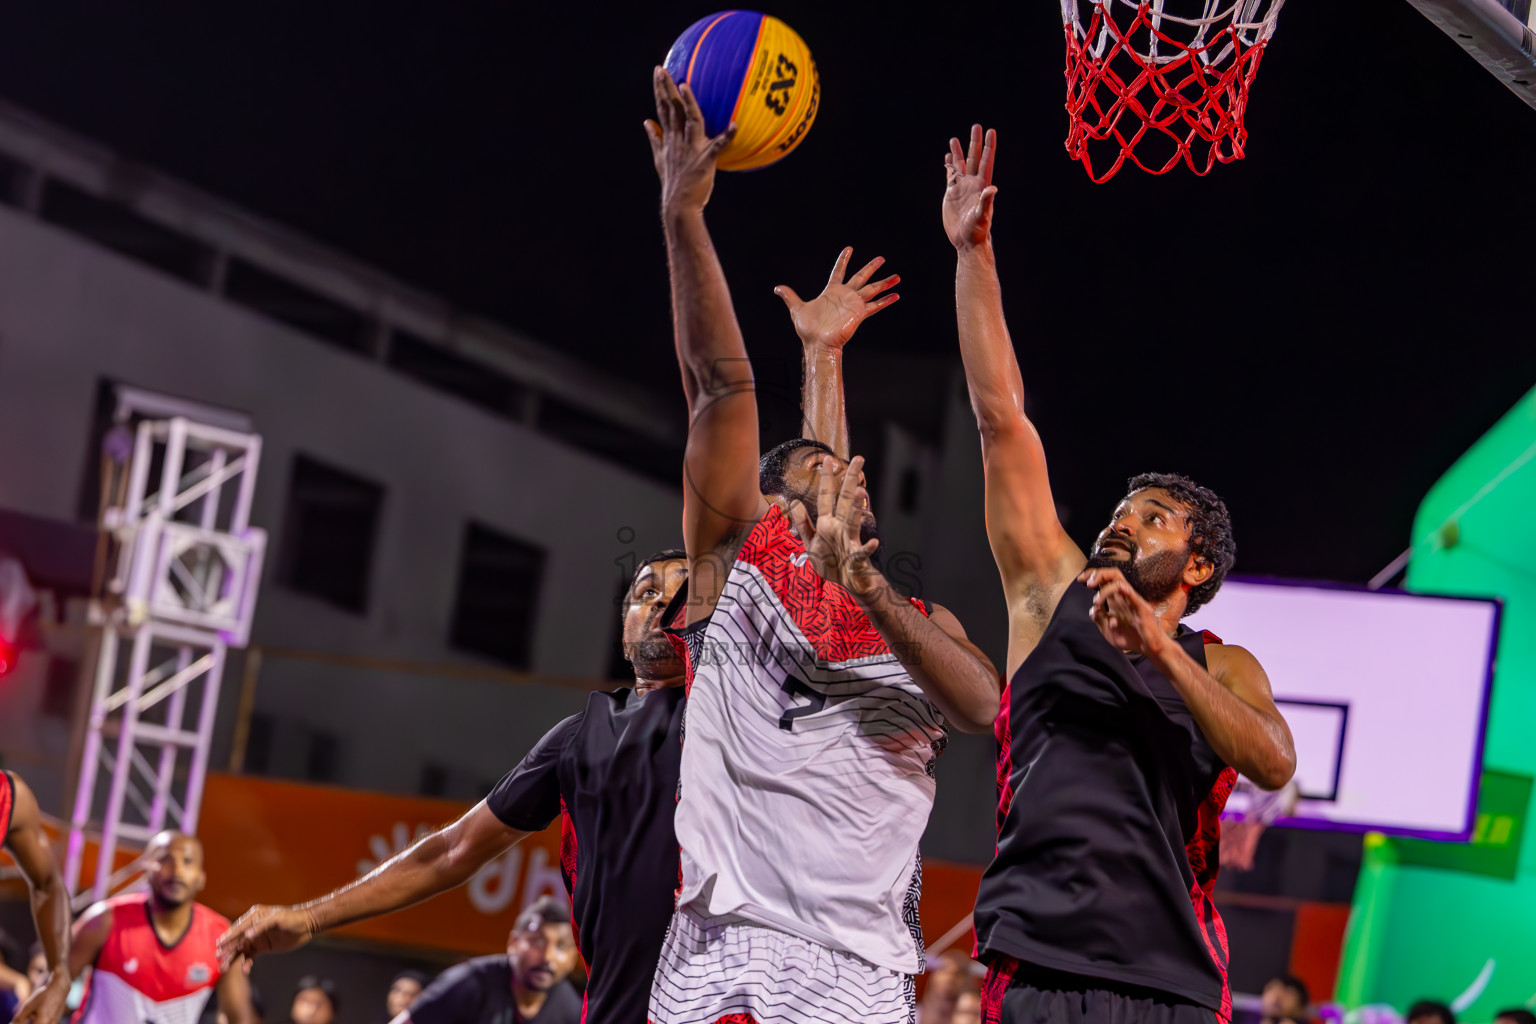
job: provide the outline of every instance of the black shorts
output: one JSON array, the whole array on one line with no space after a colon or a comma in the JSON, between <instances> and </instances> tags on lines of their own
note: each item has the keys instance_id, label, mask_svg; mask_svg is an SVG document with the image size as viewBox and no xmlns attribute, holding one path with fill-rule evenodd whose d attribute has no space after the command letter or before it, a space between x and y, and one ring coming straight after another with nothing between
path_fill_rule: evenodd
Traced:
<instances>
[{"instance_id":1,"label":"black shorts","mask_svg":"<svg viewBox=\"0 0 1536 1024\"><path fill-rule=\"evenodd\" d=\"M992 958L982 991L982 1024L1218 1024L1219 1017L1212 1009L1161 991L1122 984L1109 980L1054 971L1006 957Z\"/></svg>"}]
</instances>

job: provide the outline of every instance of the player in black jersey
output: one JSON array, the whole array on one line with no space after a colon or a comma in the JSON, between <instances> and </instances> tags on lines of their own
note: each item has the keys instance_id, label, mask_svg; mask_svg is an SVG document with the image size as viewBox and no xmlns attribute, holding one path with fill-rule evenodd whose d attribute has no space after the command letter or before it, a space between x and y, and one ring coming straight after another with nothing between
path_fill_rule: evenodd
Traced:
<instances>
[{"instance_id":1,"label":"player in black jersey","mask_svg":"<svg viewBox=\"0 0 1536 1024\"><path fill-rule=\"evenodd\" d=\"M1230 1019L1225 932L1210 898L1217 870L1218 815L1238 771L1267 789L1281 786L1294 774L1295 756L1289 729L1273 703L1265 672L1249 652L1180 626L1180 620L1214 595L1234 558L1228 510L1216 495L1182 477L1156 473L1134 478L1088 559L1064 531L1054 507L1041 440L1025 414L1022 380L1003 312L991 240L995 135L976 126L967 151L951 139L942 221L958 255L956 287L960 347L983 446L987 534L1002 578L1009 616L1008 685L996 727L1000 750L997 854L980 885L975 918L977 945L989 968L983 1019L994 1022L1120 1020L1186 1022Z\"/></svg>"},{"instance_id":2,"label":"player in black jersey","mask_svg":"<svg viewBox=\"0 0 1536 1024\"><path fill-rule=\"evenodd\" d=\"M27 883L31 899L33 919L48 965L47 979L35 988L16 1010L13 1019L17 1024L56 1024L65 1009L66 998L71 986L71 976L68 966L71 922L69 895L42 824L41 814L35 795L18 776L0 769L0 846L11 854Z\"/></svg>"},{"instance_id":3,"label":"player in black jersey","mask_svg":"<svg viewBox=\"0 0 1536 1024\"><path fill-rule=\"evenodd\" d=\"M642 1024L678 878L678 847L673 825L680 756L683 664L661 629L663 612L687 576L683 552L668 550L640 562L622 605L625 654L637 674L635 687L591 694L585 711L557 724L489 795L455 823L420 840L357 881L309 903L288 907L256 906L241 917L219 941L220 960L295 949L321 931L407 907L467 881L482 866L528 835L562 818L561 868L572 902L572 922L589 973L583 1019L599 1024Z\"/></svg>"}]
</instances>

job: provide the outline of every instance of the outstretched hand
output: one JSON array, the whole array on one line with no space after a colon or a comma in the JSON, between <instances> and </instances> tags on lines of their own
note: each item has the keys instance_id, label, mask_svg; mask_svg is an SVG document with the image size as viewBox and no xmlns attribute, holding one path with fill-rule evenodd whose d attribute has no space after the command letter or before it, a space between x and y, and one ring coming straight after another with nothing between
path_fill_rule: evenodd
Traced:
<instances>
[{"instance_id":1,"label":"outstretched hand","mask_svg":"<svg viewBox=\"0 0 1536 1024\"><path fill-rule=\"evenodd\" d=\"M1078 580L1096 591L1089 615L1108 641L1122 651L1152 655L1169 639L1152 605L1136 591L1117 568L1093 568L1080 573Z\"/></svg>"},{"instance_id":2,"label":"outstretched hand","mask_svg":"<svg viewBox=\"0 0 1536 1024\"><path fill-rule=\"evenodd\" d=\"M860 483L864 461L863 456L855 456L848 465L839 484L829 459L821 463L817 501L818 517L813 524L805 504L797 501L788 506L791 521L804 544L808 559L814 570L824 579L842 586L856 597L867 596L880 580L870 561L880 542L874 539L861 543L860 538L863 511L868 506L868 494Z\"/></svg>"},{"instance_id":3,"label":"outstretched hand","mask_svg":"<svg viewBox=\"0 0 1536 1024\"><path fill-rule=\"evenodd\" d=\"M773 290L785 303L791 315L797 333L805 345L816 344L840 350L850 339L865 319L900 299L897 292L880 295L900 282L899 274L871 282L870 278L885 262L883 257L876 257L845 282L844 278L853 250L848 246L839 255L825 289L818 297L808 302L801 299L792 288L782 284Z\"/></svg>"},{"instance_id":4,"label":"outstretched hand","mask_svg":"<svg viewBox=\"0 0 1536 1024\"><path fill-rule=\"evenodd\" d=\"M690 87L685 83L679 88L666 70L658 65L652 75L658 119L645 121L645 130L651 146L654 164L662 185L662 206L664 211L703 210L712 192L718 155L733 138L737 127L734 122L714 138L707 137L704 117Z\"/></svg>"},{"instance_id":5,"label":"outstretched hand","mask_svg":"<svg viewBox=\"0 0 1536 1024\"><path fill-rule=\"evenodd\" d=\"M67 974L54 972L47 983L36 988L16 1011L12 1020L13 1024L56 1024L65 1013L70 984Z\"/></svg>"},{"instance_id":6,"label":"outstretched hand","mask_svg":"<svg viewBox=\"0 0 1536 1024\"><path fill-rule=\"evenodd\" d=\"M996 130L983 131L981 125L972 125L968 150L962 151L959 139L951 138L950 151L945 158L947 184L942 206L943 221L947 235L957 250L964 251L984 244L989 240L995 195L998 190L992 182L996 145Z\"/></svg>"},{"instance_id":7,"label":"outstretched hand","mask_svg":"<svg viewBox=\"0 0 1536 1024\"><path fill-rule=\"evenodd\" d=\"M293 907L255 906L242 915L217 941L217 952L222 968L226 971L241 956L248 961L258 954L290 951L307 943L316 931L314 920L309 912Z\"/></svg>"}]
</instances>

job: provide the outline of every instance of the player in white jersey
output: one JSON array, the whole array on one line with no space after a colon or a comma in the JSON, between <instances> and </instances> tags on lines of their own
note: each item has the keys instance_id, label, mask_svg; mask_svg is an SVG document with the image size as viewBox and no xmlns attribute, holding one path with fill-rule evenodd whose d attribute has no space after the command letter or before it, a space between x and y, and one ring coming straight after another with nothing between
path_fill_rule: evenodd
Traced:
<instances>
[{"instance_id":1,"label":"player in white jersey","mask_svg":"<svg viewBox=\"0 0 1536 1024\"><path fill-rule=\"evenodd\" d=\"M686 647L689 693L676 824L683 873L677 906L652 991L650 1017L657 1024L805 1024L836 1021L905 1024L915 1017L912 978L924 965L916 902L921 882L918 845L934 796L933 765L947 722L966 731L989 731L999 707L998 674L948 611L897 595L872 560L879 543L859 460L824 442L797 438L759 458L757 408L746 350L702 215L713 185L715 155L734 130L709 140L693 96L656 68L657 121L646 125L661 182L677 349L692 420L685 464L684 536L690 562L690 591L679 639ZM873 301L889 282L866 283L874 264L850 281L844 303L823 303L834 350L889 296ZM798 326L815 319L788 294ZM814 421L827 396L811 395L807 410ZM821 426L836 442L840 426Z\"/></svg>"}]
</instances>

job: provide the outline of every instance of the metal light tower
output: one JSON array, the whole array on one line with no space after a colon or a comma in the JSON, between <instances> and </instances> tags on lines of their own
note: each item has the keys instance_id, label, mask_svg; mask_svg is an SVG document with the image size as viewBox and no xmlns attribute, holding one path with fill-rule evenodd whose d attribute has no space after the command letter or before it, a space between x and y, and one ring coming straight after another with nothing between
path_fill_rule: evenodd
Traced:
<instances>
[{"instance_id":1,"label":"metal light tower","mask_svg":"<svg viewBox=\"0 0 1536 1024\"><path fill-rule=\"evenodd\" d=\"M195 833L210 749L226 649L247 644L265 546L265 532L248 526L262 439L257 435L212 427L178 417L140 422L134 437L124 505L105 509L101 527L116 542L100 610L102 633L67 849L65 882L78 893L87 830L99 825L101 840L91 898L102 899L114 888L113 860L119 841L142 843L166 827Z\"/></svg>"}]
</instances>

